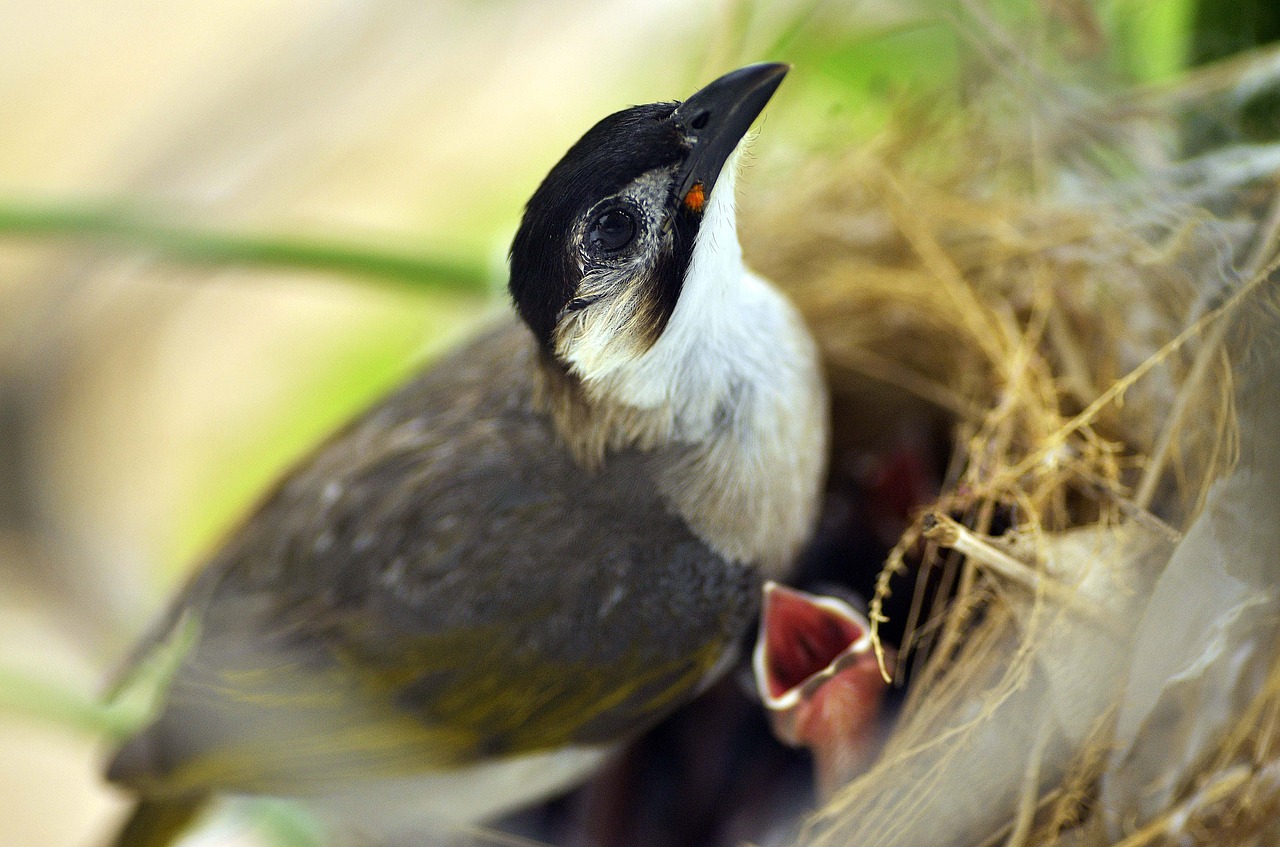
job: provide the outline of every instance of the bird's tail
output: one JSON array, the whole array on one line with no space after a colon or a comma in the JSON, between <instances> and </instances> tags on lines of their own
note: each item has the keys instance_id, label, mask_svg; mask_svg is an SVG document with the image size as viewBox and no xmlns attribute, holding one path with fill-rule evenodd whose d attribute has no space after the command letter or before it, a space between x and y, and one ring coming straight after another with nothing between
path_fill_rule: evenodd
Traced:
<instances>
[{"instance_id":1,"label":"bird's tail","mask_svg":"<svg viewBox=\"0 0 1280 847\"><path fill-rule=\"evenodd\" d=\"M208 795L194 795L185 797L140 800L111 843L109 847L172 847L199 815L208 801Z\"/></svg>"}]
</instances>

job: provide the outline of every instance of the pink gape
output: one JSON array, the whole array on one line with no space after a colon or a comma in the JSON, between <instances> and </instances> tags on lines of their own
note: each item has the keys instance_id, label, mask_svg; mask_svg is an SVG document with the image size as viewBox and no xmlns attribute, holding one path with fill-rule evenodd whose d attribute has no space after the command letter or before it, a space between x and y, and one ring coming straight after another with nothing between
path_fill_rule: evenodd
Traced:
<instances>
[{"instance_id":1,"label":"pink gape","mask_svg":"<svg viewBox=\"0 0 1280 847\"><path fill-rule=\"evenodd\" d=\"M810 594L769 582L765 584L760 629L752 660L758 691L769 713L774 734L786 744L809 748L814 758L818 789L825 798L867 766L878 745L878 716L887 684L882 677L873 651L868 620L841 599Z\"/></svg>"}]
</instances>

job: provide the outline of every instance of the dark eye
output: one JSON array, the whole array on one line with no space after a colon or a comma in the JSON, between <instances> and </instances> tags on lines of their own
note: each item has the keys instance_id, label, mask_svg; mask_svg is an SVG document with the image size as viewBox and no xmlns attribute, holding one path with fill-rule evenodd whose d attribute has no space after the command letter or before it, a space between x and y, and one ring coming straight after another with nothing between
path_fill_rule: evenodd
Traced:
<instances>
[{"instance_id":1,"label":"dark eye","mask_svg":"<svg viewBox=\"0 0 1280 847\"><path fill-rule=\"evenodd\" d=\"M593 250L603 253L617 253L633 241L636 231L636 224L632 215L622 209L614 208L600 214L592 221L588 233L588 240Z\"/></svg>"}]
</instances>

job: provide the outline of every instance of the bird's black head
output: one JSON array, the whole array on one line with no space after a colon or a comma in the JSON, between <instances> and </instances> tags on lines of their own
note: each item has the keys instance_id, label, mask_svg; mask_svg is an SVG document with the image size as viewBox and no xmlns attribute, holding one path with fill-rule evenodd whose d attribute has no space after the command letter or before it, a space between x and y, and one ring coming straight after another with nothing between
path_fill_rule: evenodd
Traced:
<instances>
[{"instance_id":1,"label":"bird's black head","mask_svg":"<svg viewBox=\"0 0 1280 847\"><path fill-rule=\"evenodd\" d=\"M530 200L511 249L510 289L519 313L547 351L567 362L571 335L581 347L594 347L596 358L643 354L662 334L680 296L696 240L721 170L788 70L783 64L755 64L722 76L681 103L659 103L633 107L608 116L589 130L549 173Z\"/></svg>"}]
</instances>

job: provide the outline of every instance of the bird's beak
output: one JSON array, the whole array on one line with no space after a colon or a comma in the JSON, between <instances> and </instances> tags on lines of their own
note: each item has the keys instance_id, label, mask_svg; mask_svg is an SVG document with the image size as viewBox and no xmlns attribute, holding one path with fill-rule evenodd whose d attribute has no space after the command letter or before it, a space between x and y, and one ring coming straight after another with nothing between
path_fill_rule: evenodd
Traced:
<instances>
[{"instance_id":1,"label":"bird's beak","mask_svg":"<svg viewBox=\"0 0 1280 847\"><path fill-rule=\"evenodd\" d=\"M699 90L678 107L672 116L690 146L690 152L678 177L677 196L681 202L695 211L701 211L724 165L741 139L772 96L791 67L782 63L760 63L744 67L724 75Z\"/></svg>"},{"instance_id":2,"label":"bird's beak","mask_svg":"<svg viewBox=\"0 0 1280 847\"><path fill-rule=\"evenodd\" d=\"M886 689L873 649L867 620L839 598L813 595L769 582L765 584L760 630L752 662L758 691L769 715L774 734L787 745L808 747L814 756L820 790L825 796L855 775L865 764L876 747L881 702Z\"/></svg>"}]
</instances>

